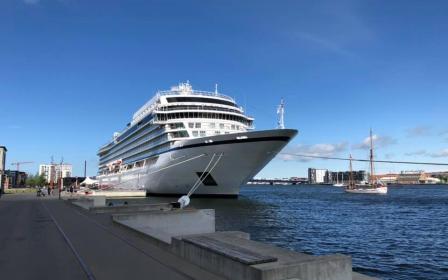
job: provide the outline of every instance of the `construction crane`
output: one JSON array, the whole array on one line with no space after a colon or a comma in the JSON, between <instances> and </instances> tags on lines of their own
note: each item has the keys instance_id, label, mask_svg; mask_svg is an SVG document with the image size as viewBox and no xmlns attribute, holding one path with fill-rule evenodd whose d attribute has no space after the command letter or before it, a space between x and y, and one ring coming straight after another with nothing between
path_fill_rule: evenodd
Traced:
<instances>
[{"instance_id":1,"label":"construction crane","mask_svg":"<svg viewBox=\"0 0 448 280\"><path fill-rule=\"evenodd\" d=\"M35 162L29 161L25 162L14 162L10 164L12 165L16 165L16 170L19 171L20 171L19 168L20 170L20 165L26 164L30 164Z\"/></svg>"}]
</instances>

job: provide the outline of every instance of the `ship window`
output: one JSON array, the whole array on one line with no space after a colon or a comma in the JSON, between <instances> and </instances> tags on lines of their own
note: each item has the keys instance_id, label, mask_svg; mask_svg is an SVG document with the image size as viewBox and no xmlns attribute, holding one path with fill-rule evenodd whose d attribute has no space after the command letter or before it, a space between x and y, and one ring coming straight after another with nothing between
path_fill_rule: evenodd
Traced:
<instances>
[{"instance_id":1,"label":"ship window","mask_svg":"<svg viewBox=\"0 0 448 280\"><path fill-rule=\"evenodd\" d=\"M204 131L200 131L200 136L206 136L206 132Z\"/></svg>"},{"instance_id":2,"label":"ship window","mask_svg":"<svg viewBox=\"0 0 448 280\"><path fill-rule=\"evenodd\" d=\"M229 134L228 130L227 132L226 130L225 134Z\"/></svg>"},{"instance_id":3,"label":"ship window","mask_svg":"<svg viewBox=\"0 0 448 280\"><path fill-rule=\"evenodd\" d=\"M235 125L231 125L231 129L234 130L235 130Z\"/></svg>"},{"instance_id":4,"label":"ship window","mask_svg":"<svg viewBox=\"0 0 448 280\"><path fill-rule=\"evenodd\" d=\"M201 128L201 123L195 123L195 128Z\"/></svg>"},{"instance_id":5,"label":"ship window","mask_svg":"<svg viewBox=\"0 0 448 280\"><path fill-rule=\"evenodd\" d=\"M222 123L218 124L220 125L220 129L224 129L224 124Z\"/></svg>"},{"instance_id":6,"label":"ship window","mask_svg":"<svg viewBox=\"0 0 448 280\"><path fill-rule=\"evenodd\" d=\"M240 126L238 125L236 125L236 129L239 130L240 130Z\"/></svg>"},{"instance_id":7,"label":"ship window","mask_svg":"<svg viewBox=\"0 0 448 280\"><path fill-rule=\"evenodd\" d=\"M216 136L217 135L221 134L221 132L219 131L215 131Z\"/></svg>"},{"instance_id":8,"label":"ship window","mask_svg":"<svg viewBox=\"0 0 448 280\"><path fill-rule=\"evenodd\" d=\"M155 164L157 162L158 158L158 156L151 158L146 160L146 164L147 166L151 166Z\"/></svg>"},{"instance_id":9,"label":"ship window","mask_svg":"<svg viewBox=\"0 0 448 280\"><path fill-rule=\"evenodd\" d=\"M193 131L193 135L194 137L198 137L198 131Z\"/></svg>"},{"instance_id":10,"label":"ship window","mask_svg":"<svg viewBox=\"0 0 448 280\"><path fill-rule=\"evenodd\" d=\"M189 135L187 131L179 131L179 135L181 135L178 137L189 137Z\"/></svg>"},{"instance_id":11,"label":"ship window","mask_svg":"<svg viewBox=\"0 0 448 280\"><path fill-rule=\"evenodd\" d=\"M171 133L171 136L175 138L182 138L187 137L189 136L187 131L178 131Z\"/></svg>"},{"instance_id":12,"label":"ship window","mask_svg":"<svg viewBox=\"0 0 448 280\"><path fill-rule=\"evenodd\" d=\"M238 107L232 102L218 99L207 98L197 97L168 97L167 100L169 103L176 102L193 102L210 103L226 105L234 107Z\"/></svg>"},{"instance_id":13,"label":"ship window","mask_svg":"<svg viewBox=\"0 0 448 280\"><path fill-rule=\"evenodd\" d=\"M170 128L173 129L184 128L184 127L183 123L172 123L171 125L170 123Z\"/></svg>"},{"instance_id":14,"label":"ship window","mask_svg":"<svg viewBox=\"0 0 448 280\"><path fill-rule=\"evenodd\" d=\"M210 129L214 129L216 126L216 124L214 123L210 123L209 126Z\"/></svg>"},{"instance_id":15,"label":"ship window","mask_svg":"<svg viewBox=\"0 0 448 280\"><path fill-rule=\"evenodd\" d=\"M194 123L188 123L189 128L194 128Z\"/></svg>"}]
</instances>

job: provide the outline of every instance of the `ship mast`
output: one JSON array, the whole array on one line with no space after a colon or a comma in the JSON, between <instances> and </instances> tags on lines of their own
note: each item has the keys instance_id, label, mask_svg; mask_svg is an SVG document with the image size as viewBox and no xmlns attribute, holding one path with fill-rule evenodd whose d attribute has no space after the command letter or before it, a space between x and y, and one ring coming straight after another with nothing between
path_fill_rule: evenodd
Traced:
<instances>
[{"instance_id":1,"label":"ship mast","mask_svg":"<svg viewBox=\"0 0 448 280\"><path fill-rule=\"evenodd\" d=\"M278 118L278 124L277 128L279 129L283 129L285 128L284 121L284 101L282 97L281 101L280 105L279 105L277 110Z\"/></svg>"},{"instance_id":2,"label":"ship mast","mask_svg":"<svg viewBox=\"0 0 448 280\"><path fill-rule=\"evenodd\" d=\"M373 186L374 167L374 163L373 162L374 158L373 151L374 150L373 146L373 142L372 129L370 129L370 182Z\"/></svg>"},{"instance_id":3,"label":"ship mast","mask_svg":"<svg viewBox=\"0 0 448 280\"><path fill-rule=\"evenodd\" d=\"M353 175L352 164L352 155L350 154L349 160L350 158L349 169L349 182L348 187L349 189L353 189L354 187Z\"/></svg>"}]
</instances>

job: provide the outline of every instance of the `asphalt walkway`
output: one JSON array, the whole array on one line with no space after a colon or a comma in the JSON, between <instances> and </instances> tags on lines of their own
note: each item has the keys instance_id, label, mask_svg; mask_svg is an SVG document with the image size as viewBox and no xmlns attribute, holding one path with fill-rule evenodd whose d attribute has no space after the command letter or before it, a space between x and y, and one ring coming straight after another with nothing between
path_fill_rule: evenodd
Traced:
<instances>
[{"instance_id":1,"label":"asphalt walkway","mask_svg":"<svg viewBox=\"0 0 448 280\"><path fill-rule=\"evenodd\" d=\"M30 194L19 194L15 195L5 195L0 198L0 279L174 279L221 279L151 244L143 236L112 223L110 215L106 214L90 214L54 197L39 198Z\"/></svg>"}]
</instances>

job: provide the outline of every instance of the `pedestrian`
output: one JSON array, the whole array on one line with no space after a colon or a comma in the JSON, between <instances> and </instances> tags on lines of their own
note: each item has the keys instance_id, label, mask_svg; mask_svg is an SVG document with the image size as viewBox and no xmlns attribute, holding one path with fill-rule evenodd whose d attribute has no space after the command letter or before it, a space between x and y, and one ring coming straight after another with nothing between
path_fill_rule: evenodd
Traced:
<instances>
[{"instance_id":1,"label":"pedestrian","mask_svg":"<svg viewBox=\"0 0 448 280\"><path fill-rule=\"evenodd\" d=\"M70 186L70 191L71 195L73 195L74 189L73 185Z\"/></svg>"},{"instance_id":2,"label":"pedestrian","mask_svg":"<svg viewBox=\"0 0 448 280\"><path fill-rule=\"evenodd\" d=\"M51 194L51 190L52 191L51 187L47 187L48 196L52 195Z\"/></svg>"}]
</instances>

